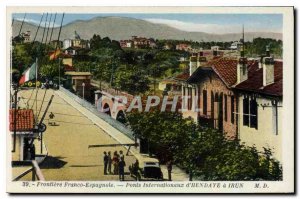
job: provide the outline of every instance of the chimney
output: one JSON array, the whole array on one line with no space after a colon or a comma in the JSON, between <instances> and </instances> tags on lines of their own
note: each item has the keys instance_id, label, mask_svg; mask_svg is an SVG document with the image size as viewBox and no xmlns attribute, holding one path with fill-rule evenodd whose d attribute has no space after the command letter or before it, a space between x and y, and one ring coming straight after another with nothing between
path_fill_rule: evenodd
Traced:
<instances>
[{"instance_id":1,"label":"chimney","mask_svg":"<svg viewBox=\"0 0 300 199\"><path fill-rule=\"evenodd\" d=\"M270 53L269 46L266 46L266 57L270 57Z\"/></svg>"},{"instance_id":2,"label":"chimney","mask_svg":"<svg viewBox=\"0 0 300 199\"><path fill-rule=\"evenodd\" d=\"M244 51L241 51L241 55L238 61L237 68L237 84L238 84L248 79L248 71L247 66L248 62L246 57L244 57Z\"/></svg>"},{"instance_id":3,"label":"chimney","mask_svg":"<svg viewBox=\"0 0 300 199\"><path fill-rule=\"evenodd\" d=\"M197 56L192 55L190 58L190 67L189 65L190 71L190 76L194 73L197 68Z\"/></svg>"},{"instance_id":4,"label":"chimney","mask_svg":"<svg viewBox=\"0 0 300 199\"><path fill-rule=\"evenodd\" d=\"M215 57L219 54L218 53L217 49L214 49L213 52L213 57Z\"/></svg>"},{"instance_id":5,"label":"chimney","mask_svg":"<svg viewBox=\"0 0 300 199\"><path fill-rule=\"evenodd\" d=\"M206 56L205 58L204 54L202 50L199 52L199 56L197 60L197 67L203 66L207 61Z\"/></svg>"},{"instance_id":6,"label":"chimney","mask_svg":"<svg viewBox=\"0 0 300 199\"><path fill-rule=\"evenodd\" d=\"M268 85L274 83L274 58L269 56L270 57L265 57L262 59L263 75L263 86L267 86Z\"/></svg>"}]
</instances>

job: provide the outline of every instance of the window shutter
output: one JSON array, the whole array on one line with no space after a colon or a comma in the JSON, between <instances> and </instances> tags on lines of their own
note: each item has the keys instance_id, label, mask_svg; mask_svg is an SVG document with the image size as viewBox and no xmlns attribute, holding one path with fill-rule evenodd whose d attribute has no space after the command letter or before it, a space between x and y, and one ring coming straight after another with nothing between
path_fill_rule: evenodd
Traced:
<instances>
[{"instance_id":1,"label":"window shutter","mask_svg":"<svg viewBox=\"0 0 300 199\"><path fill-rule=\"evenodd\" d=\"M243 125L245 126L249 126L249 100L248 98L244 98L243 101Z\"/></svg>"}]
</instances>

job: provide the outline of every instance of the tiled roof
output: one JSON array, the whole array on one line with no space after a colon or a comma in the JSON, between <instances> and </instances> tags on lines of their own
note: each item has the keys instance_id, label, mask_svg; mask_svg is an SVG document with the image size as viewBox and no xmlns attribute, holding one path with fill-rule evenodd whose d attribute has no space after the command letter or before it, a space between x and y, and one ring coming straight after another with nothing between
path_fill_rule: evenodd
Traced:
<instances>
[{"instance_id":1,"label":"tiled roof","mask_svg":"<svg viewBox=\"0 0 300 199\"><path fill-rule=\"evenodd\" d=\"M176 76L175 75L175 79L182 80L187 80L189 78L189 74L187 73L182 73L180 74Z\"/></svg>"},{"instance_id":2,"label":"tiled roof","mask_svg":"<svg viewBox=\"0 0 300 199\"><path fill-rule=\"evenodd\" d=\"M231 87L232 85L236 83L237 77L236 71L237 63L237 59L235 58L227 57L223 57L221 58L217 58L210 61L206 64L206 66L210 66L214 71L226 85L227 87Z\"/></svg>"},{"instance_id":3,"label":"tiled roof","mask_svg":"<svg viewBox=\"0 0 300 199\"><path fill-rule=\"evenodd\" d=\"M263 69L258 67L258 61L248 61L248 79L235 86L236 89L243 90L260 93L262 94L278 96L282 96L282 61L275 61L274 70L274 83L263 87ZM228 88L230 88L236 84L237 78L237 72L236 68L238 63L237 59L232 57L223 57L217 58L209 61L205 65L198 68L197 69L187 81L190 82L197 81L198 78L196 77L204 73L199 72L211 68L215 72Z\"/></svg>"},{"instance_id":4,"label":"tiled roof","mask_svg":"<svg viewBox=\"0 0 300 199\"><path fill-rule=\"evenodd\" d=\"M24 131L32 131L32 130L34 126L34 117L33 110L31 109L19 109L15 112L17 112L16 117L16 128L17 132ZM10 131L14 131L14 117L15 109L11 109L9 112L9 129Z\"/></svg>"},{"instance_id":5,"label":"tiled roof","mask_svg":"<svg viewBox=\"0 0 300 199\"><path fill-rule=\"evenodd\" d=\"M258 67L258 62L253 63L248 69L248 79L242 82L235 87L236 88L242 90L250 91L264 94L278 96L282 96L282 91L283 85L282 80L283 76L283 72L282 65L283 65L282 61L275 61L274 68L274 83L271 84L264 87L263 86L263 69Z\"/></svg>"},{"instance_id":6,"label":"tiled roof","mask_svg":"<svg viewBox=\"0 0 300 199\"><path fill-rule=\"evenodd\" d=\"M67 71L75 71L75 68L72 66L65 64L64 65L64 70Z\"/></svg>"}]
</instances>

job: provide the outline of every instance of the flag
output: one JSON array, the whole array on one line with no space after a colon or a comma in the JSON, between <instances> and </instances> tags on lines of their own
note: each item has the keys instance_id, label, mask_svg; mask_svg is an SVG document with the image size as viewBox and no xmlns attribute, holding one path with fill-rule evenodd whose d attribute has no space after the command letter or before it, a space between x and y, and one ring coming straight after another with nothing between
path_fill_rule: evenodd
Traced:
<instances>
[{"instance_id":1,"label":"flag","mask_svg":"<svg viewBox=\"0 0 300 199\"><path fill-rule=\"evenodd\" d=\"M20 80L19 79L19 84L22 84L26 82L36 78L36 63L33 63L32 66L25 71L24 71Z\"/></svg>"},{"instance_id":2,"label":"flag","mask_svg":"<svg viewBox=\"0 0 300 199\"><path fill-rule=\"evenodd\" d=\"M60 49L56 50L50 55L50 60L52 60L56 59L59 54L61 53Z\"/></svg>"}]
</instances>

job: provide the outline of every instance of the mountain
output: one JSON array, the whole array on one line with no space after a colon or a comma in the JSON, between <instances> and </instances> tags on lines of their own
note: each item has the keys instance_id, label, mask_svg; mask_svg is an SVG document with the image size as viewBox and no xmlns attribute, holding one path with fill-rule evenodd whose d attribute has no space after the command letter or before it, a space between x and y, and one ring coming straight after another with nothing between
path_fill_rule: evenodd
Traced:
<instances>
[{"instance_id":1,"label":"mountain","mask_svg":"<svg viewBox=\"0 0 300 199\"><path fill-rule=\"evenodd\" d=\"M210 34L203 32L187 32L168 26L168 25L152 23L144 20L122 17L97 17L87 21L79 20L73 22L65 25L62 28L60 40L71 38L74 38L74 32L76 31L82 39L90 39L95 34L99 34L102 38L107 36L114 40L130 39L132 35L147 37L147 38L164 39L168 39L202 41L233 41L241 39L241 33L225 34ZM282 33L262 32L245 32L245 40L251 40L257 37L280 39L282 39ZM33 39L37 29L37 25L25 22L23 23L22 32L31 31L32 39ZM13 36L17 35L21 26L21 21L15 20L13 26ZM45 28L40 27L37 37L37 40L41 41L44 29ZM52 40L57 39L59 30L59 28L54 28L53 33ZM50 32L49 30L48 39L50 36Z\"/></svg>"}]
</instances>

